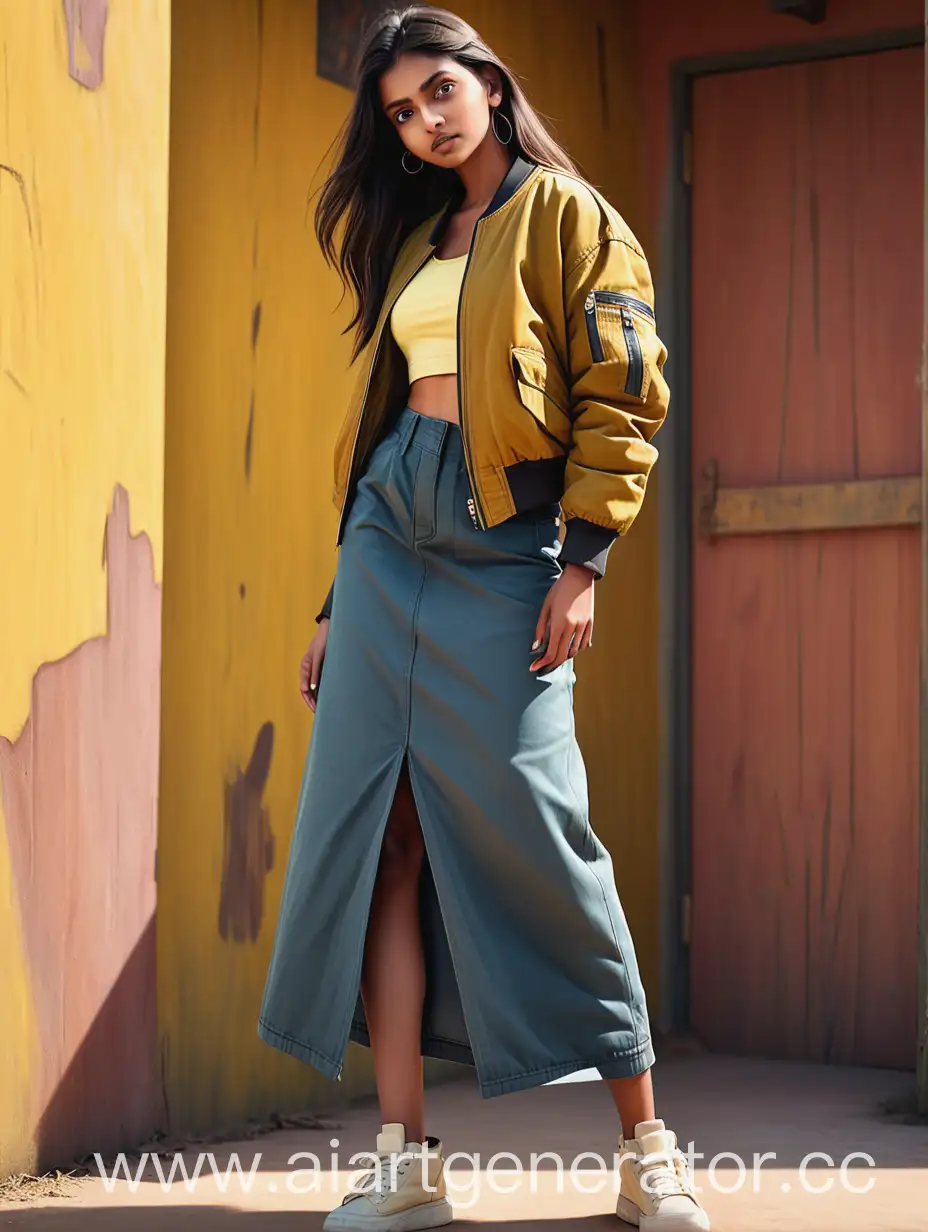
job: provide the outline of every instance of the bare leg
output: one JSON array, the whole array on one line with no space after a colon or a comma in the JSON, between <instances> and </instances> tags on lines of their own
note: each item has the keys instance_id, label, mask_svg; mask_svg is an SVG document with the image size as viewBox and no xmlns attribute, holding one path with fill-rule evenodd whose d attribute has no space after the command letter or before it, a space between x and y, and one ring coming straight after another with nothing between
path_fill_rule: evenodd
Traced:
<instances>
[{"instance_id":1,"label":"bare leg","mask_svg":"<svg viewBox=\"0 0 928 1232\"><path fill-rule=\"evenodd\" d=\"M643 1073L632 1077L606 1080L620 1116L624 1138L629 1139L634 1137L636 1125L640 1122L655 1119L655 1111L651 1075L651 1071L647 1070Z\"/></svg>"},{"instance_id":2,"label":"bare leg","mask_svg":"<svg viewBox=\"0 0 928 1232\"><path fill-rule=\"evenodd\" d=\"M370 1036L382 1123L402 1122L409 1142L424 1140L424 1103L422 1062L420 1046L425 974L420 928L418 894L424 846L407 770L404 764L386 830L366 938L361 991Z\"/></svg>"}]
</instances>

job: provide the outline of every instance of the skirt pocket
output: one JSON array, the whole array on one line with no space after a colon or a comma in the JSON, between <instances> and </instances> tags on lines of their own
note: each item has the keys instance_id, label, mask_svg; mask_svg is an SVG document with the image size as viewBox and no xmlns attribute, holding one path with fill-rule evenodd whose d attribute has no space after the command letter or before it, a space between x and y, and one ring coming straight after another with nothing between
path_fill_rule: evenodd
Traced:
<instances>
[{"instance_id":1,"label":"skirt pocket","mask_svg":"<svg viewBox=\"0 0 928 1232\"><path fill-rule=\"evenodd\" d=\"M557 576L563 571L559 561L561 546L560 528L561 530L560 509L558 503L551 506L546 506L534 512L534 522L538 552L543 559L555 567Z\"/></svg>"},{"instance_id":2,"label":"skirt pocket","mask_svg":"<svg viewBox=\"0 0 928 1232\"><path fill-rule=\"evenodd\" d=\"M560 550L559 537L559 506L515 513L503 522L484 530L476 528L467 514L465 502L463 513L459 510L455 523L454 553L456 561L478 563L482 560L489 564L510 560L545 566L550 569L554 565L554 577L561 571L556 559Z\"/></svg>"}]
</instances>

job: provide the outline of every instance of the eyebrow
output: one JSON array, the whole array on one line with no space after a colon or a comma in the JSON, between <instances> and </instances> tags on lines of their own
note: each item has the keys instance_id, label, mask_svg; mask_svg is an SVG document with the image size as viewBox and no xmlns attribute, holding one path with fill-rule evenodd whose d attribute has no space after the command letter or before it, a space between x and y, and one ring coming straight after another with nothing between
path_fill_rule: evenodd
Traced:
<instances>
[{"instance_id":1,"label":"eyebrow","mask_svg":"<svg viewBox=\"0 0 928 1232\"><path fill-rule=\"evenodd\" d=\"M449 71L446 69L439 69L422 82L419 88L419 92L425 92L436 78ZM386 105L384 109L387 112L400 105L412 102L409 97L395 100Z\"/></svg>"}]
</instances>

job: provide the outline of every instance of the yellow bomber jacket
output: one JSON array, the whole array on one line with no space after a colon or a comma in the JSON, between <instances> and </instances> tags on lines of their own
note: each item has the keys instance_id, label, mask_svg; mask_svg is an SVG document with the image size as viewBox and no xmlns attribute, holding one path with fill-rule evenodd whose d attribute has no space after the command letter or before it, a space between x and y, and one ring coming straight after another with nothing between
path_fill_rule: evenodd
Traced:
<instances>
[{"instance_id":1,"label":"yellow bomber jacket","mask_svg":"<svg viewBox=\"0 0 928 1232\"><path fill-rule=\"evenodd\" d=\"M487 529L522 511L559 502L566 523L560 561L582 564L602 577L613 541L628 531L642 503L649 474L658 454L651 440L666 417L670 394L663 373L667 352L656 331L652 278L642 248L618 212L593 188L578 178L517 157L475 228L464 273L458 312L458 386L461 430L473 502L471 515L478 529ZM374 334L358 360L358 377L335 448L334 501L341 514L337 543L341 542L354 491L370 453L409 393L406 362L390 330L390 314L398 296L439 244L454 202L411 232L397 255ZM319 617L329 614L331 592Z\"/></svg>"}]
</instances>

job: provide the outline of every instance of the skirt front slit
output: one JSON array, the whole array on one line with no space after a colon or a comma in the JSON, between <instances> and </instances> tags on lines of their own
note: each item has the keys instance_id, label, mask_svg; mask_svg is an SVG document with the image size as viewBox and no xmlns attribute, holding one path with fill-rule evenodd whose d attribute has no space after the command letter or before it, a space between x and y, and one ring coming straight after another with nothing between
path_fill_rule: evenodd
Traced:
<instances>
[{"instance_id":1,"label":"skirt front slit","mask_svg":"<svg viewBox=\"0 0 928 1232\"><path fill-rule=\"evenodd\" d=\"M258 1027L260 1038L338 1079L349 1040L370 1044L359 990L364 944L383 836L405 759L426 850L419 902L426 973L421 1054L474 1065L482 1096L489 1097L543 1083L581 1069L598 1068L604 1077L631 1076L654 1063L645 997L609 854L590 826L586 774L573 723L573 661L542 674L530 672L536 622L547 592L559 573L557 507L516 516L484 532L472 525L460 429L405 408L370 458L347 519L337 570L326 654Z\"/></svg>"}]
</instances>

